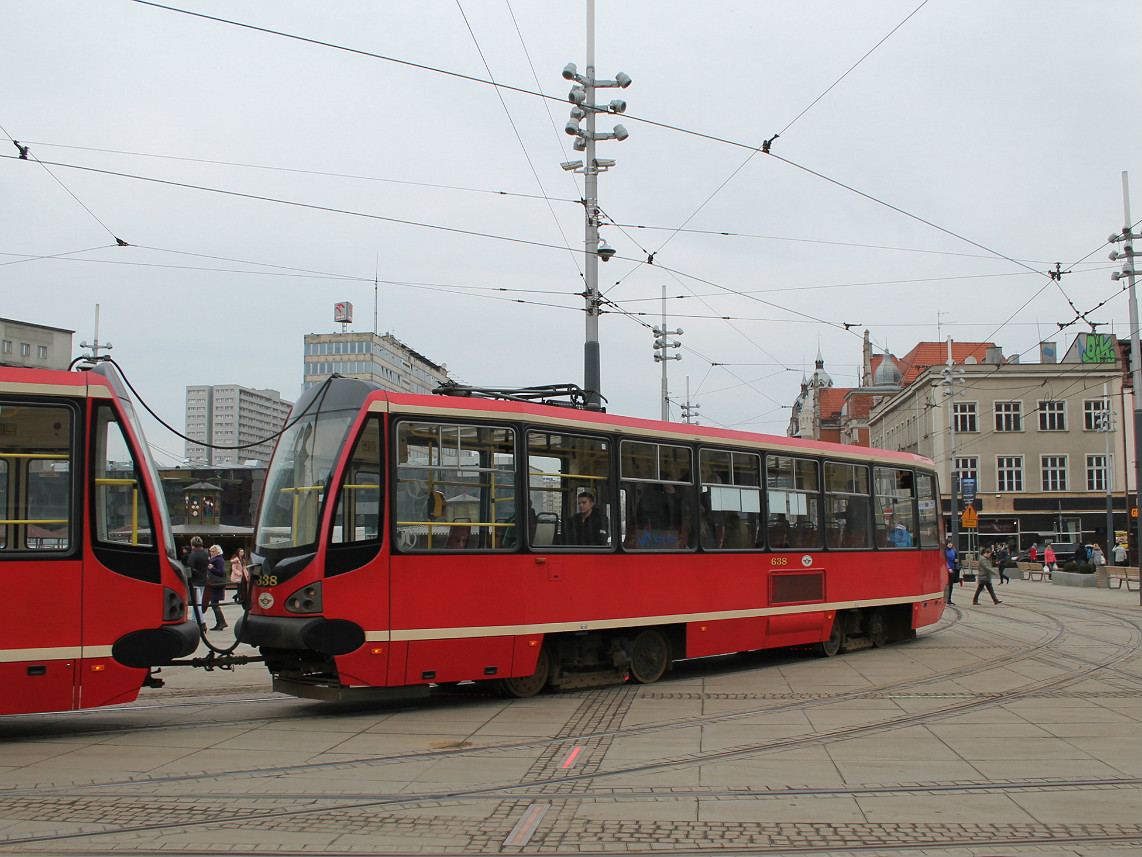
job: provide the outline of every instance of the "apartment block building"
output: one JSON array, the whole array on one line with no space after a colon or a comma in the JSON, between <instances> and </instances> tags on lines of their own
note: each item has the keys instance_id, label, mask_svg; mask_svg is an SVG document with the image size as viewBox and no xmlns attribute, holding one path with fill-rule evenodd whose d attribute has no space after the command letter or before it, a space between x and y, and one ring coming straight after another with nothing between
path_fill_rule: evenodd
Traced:
<instances>
[{"instance_id":1,"label":"apartment block building","mask_svg":"<svg viewBox=\"0 0 1142 857\"><path fill-rule=\"evenodd\" d=\"M283 400L279 391L268 389L258 390L232 384L228 385L199 385L186 387L186 435L194 440L185 443L185 457L190 464L220 467L230 467L253 463L259 465L268 464L278 432L285 424L292 402ZM253 445L242 449L215 449L205 444L229 447Z\"/></svg>"}]
</instances>

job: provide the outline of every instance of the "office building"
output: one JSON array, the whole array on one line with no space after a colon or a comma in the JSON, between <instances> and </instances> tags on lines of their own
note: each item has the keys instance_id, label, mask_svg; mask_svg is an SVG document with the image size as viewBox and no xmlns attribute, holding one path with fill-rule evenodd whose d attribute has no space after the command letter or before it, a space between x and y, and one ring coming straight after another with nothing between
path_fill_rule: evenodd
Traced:
<instances>
[{"instance_id":1,"label":"office building","mask_svg":"<svg viewBox=\"0 0 1142 857\"><path fill-rule=\"evenodd\" d=\"M381 335L369 332L344 332L328 334L307 334L304 338L304 387L308 388L323 381L333 374L370 381L386 389L399 392L428 393L448 380L446 365L438 365L412 349L389 334Z\"/></svg>"}]
</instances>

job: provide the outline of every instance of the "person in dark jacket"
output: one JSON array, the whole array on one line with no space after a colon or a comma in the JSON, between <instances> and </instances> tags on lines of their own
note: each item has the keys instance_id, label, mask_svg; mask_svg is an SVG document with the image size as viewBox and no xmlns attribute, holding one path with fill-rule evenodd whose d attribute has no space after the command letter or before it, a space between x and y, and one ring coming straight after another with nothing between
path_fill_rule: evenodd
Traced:
<instances>
[{"instance_id":1,"label":"person in dark jacket","mask_svg":"<svg viewBox=\"0 0 1142 857\"><path fill-rule=\"evenodd\" d=\"M1008 546L1004 543L997 543L993 558L994 564L999 575L999 581L1000 585L1010 582L1010 578L1006 573L1007 562L1010 557Z\"/></svg>"},{"instance_id":2,"label":"person in dark jacket","mask_svg":"<svg viewBox=\"0 0 1142 857\"><path fill-rule=\"evenodd\" d=\"M606 517L596 504L594 496L589 492L582 492L577 497L579 512L567 519L564 537L564 545L607 546L609 542L609 525Z\"/></svg>"},{"instance_id":3,"label":"person in dark jacket","mask_svg":"<svg viewBox=\"0 0 1142 857\"><path fill-rule=\"evenodd\" d=\"M209 572L208 581L204 591L201 606L203 615L205 615L207 603L211 605L216 621L215 625L212 630L218 631L226 628L227 624L221 609L221 604L225 589L227 578L226 562L221 547L215 544L209 548Z\"/></svg>"},{"instance_id":4,"label":"person in dark jacket","mask_svg":"<svg viewBox=\"0 0 1142 857\"><path fill-rule=\"evenodd\" d=\"M1088 555L1086 546L1080 543L1077 546L1074 552L1073 561L1078 564L1081 565L1088 561Z\"/></svg>"},{"instance_id":5,"label":"person in dark jacket","mask_svg":"<svg viewBox=\"0 0 1142 857\"><path fill-rule=\"evenodd\" d=\"M187 558L186 563L189 576L189 585L188 600L194 611L201 631L205 632L206 628L201 609L205 589L209 581L209 553L204 549L202 538L195 535L191 540L191 550Z\"/></svg>"},{"instance_id":6,"label":"person in dark jacket","mask_svg":"<svg viewBox=\"0 0 1142 857\"><path fill-rule=\"evenodd\" d=\"M972 605L979 606L978 598L981 592L986 589L996 605L1002 603L996 596L991 581L995 570L992 559L993 553L992 548L985 548L978 561L977 578L977 588L974 594Z\"/></svg>"}]
</instances>

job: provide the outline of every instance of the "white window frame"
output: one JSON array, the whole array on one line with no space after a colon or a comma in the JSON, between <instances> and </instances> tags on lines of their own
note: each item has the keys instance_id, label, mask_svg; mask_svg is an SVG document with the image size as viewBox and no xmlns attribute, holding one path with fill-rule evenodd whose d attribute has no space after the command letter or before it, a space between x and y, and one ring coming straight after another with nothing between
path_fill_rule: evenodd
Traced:
<instances>
[{"instance_id":1,"label":"white window frame","mask_svg":"<svg viewBox=\"0 0 1142 857\"><path fill-rule=\"evenodd\" d=\"M1099 492L1114 491L1113 455L1107 456L1104 452L1094 454L1086 454L1086 483L1088 491Z\"/></svg>"},{"instance_id":2,"label":"white window frame","mask_svg":"<svg viewBox=\"0 0 1142 857\"><path fill-rule=\"evenodd\" d=\"M993 403L993 408L996 432L1019 432L1023 431L1022 410L1022 401L997 401Z\"/></svg>"},{"instance_id":3,"label":"white window frame","mask_svg":"<svg viewBox=\"0 0 1142 857\"><path fill-rule=\"evenodd\" d=\"M1044 454L1040 456L1041 483L1043 492L1060 493L1068 491L1068 456L1064 454L1060 455Z\"/></svg>"},{"instance_id":4,"label":"white window frame","mask_svg":"<svg viewBox=\"0 0 1142 857\"><path fill-rule=\"evenodd\" d=\"M996 478L997 492L1012 493L1022 492L1024 488L1023 474L1024 470L1024 456L997 456Z\"/></svg>"},{"instance_id":5,"label":"white window frame","mask_svg":"<svg viewBox=\"0 0 1142 857\"><path fill-rule=\"evenodd\" d=\"M955 402L953 406L953 419L955 423L955 429L957 433L978 433L978 402Z\"/></svg>"},{"instance_id":6,"label":"white window frame","mask_svg":"<svg viewBox=\"0 0 1142 857\"><path fill-rule=\"evenodd\" d=\"M1039 416L1039 431L1066 431L1067 420L1066 415L1066 402L1062 400L1042 400L1038 402Z\"/></svg>"},{"instance_id":7,"label":"white window frame","mask_svg":"<svg viewBox=\"0 0 1142 857\"><path fill-rule=\"evenodd\" d=\"M1089 400L1084 400L1083 406L1084 410L1084 421L1083 425L1084 431L1098 431L1098 415L1109 409L1109 402L1103 398Z\"/></svg>"}]
</instances>

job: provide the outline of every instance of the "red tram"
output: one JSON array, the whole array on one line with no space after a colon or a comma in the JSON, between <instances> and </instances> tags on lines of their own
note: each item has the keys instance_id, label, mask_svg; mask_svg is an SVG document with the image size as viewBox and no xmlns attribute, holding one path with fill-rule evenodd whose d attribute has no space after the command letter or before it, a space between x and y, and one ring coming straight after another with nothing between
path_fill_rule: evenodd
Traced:
<instances>
[{"instance_id":1,"label":"red tram","mask_svg":"<svg viewBox=\"0 0 1142 857\"><path fill-rule=\"evenodd\" d=\"M123 381L109 364L101 364L82 372L0 367L0 559L4 585L0 614L0 714L69 710L133 701L143 685L152 682L149 668L192 653L198 645L197 623L188 620L184 571L175 560L174 545L159 480Z\"/></svg>"},{"instance_id":2,"label":"red tram","mask_svg":"<svg viewBox=\"0 0 1142 857\"><path fill-rule=\"evenodd\" d=\"M824 654L906 638L941 618L946 578L937 483L932 462L916 455L635 419L535 402L390 393L360 380L335 378L304 393L269 466L256 535L253 601L238 630L240 638L261 648L278 690L312 698L348 699L366 690L492 679L512 695L625 680L653 683L676 660L771 647L817 645Z\"/></svg>"}]
</instances>

